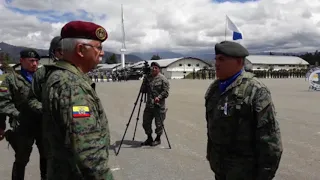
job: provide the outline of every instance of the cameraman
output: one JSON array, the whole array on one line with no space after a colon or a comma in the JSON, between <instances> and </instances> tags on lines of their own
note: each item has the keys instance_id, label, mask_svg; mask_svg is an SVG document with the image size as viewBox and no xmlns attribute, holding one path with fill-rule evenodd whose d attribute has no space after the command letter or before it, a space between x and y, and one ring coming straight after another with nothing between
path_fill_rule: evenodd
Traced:
<instances>
[{"instance_id":1,"label":"cameraman","mask_svg":"<svg viewBox=\"0 0 320 180\"><path fill-rule=\"evenodd\" d=\"M166 117L166 113L165 100L169 95L169 83L167 79L164 75L160 73L160 65L156 62L152 62L151 67L152 71L151 74L146 77L143 82L142 89L143 93L147 93L147 100L144 112L143 113L143 127L147 136L148 136L147 140L140 145L144 146L155 146L161 144L161 136L163 132L163 122ZM156 127L155 132L157 136L153 142L152 133L152 121L154 117Z\"/></svg>"}]
</instances>

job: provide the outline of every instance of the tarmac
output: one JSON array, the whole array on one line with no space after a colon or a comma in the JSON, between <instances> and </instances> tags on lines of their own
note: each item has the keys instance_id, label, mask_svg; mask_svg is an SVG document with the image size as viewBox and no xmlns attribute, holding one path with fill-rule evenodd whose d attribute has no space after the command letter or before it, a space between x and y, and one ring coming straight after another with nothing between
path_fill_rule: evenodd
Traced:
<instances>
[{"instance_id":1,"label":"tarmac","mask_svg":"<svg viewBox=\"0 0 320 180\"><path fill-rule=\"evenodd\" d=\"M105 109L109 122L112 146L109 151L110 155L109 163L116 180L214 180L214 174L210 169L209 164L206 159L206 148L207 138L204 101L204 93L212 80L170 80L170 93L167 103L168 111L165 126L172 149L169 149L165 135L162 136L162 144L156 147L140 147L140 142L146 139L142 126L142 115L145 104L142 104L140 116L137 127L135 141L132 141L140 101L138 101L135 112L128 127L125 139L118 155L114 155L117 151L136 100L141 82L137 81L97 83L97 91ZM319 100L320 92L308 92L308 82L303 79L260 79L270 88L277 112L277 116L281 130L284 150L280 165L275 178L277 180L320 180L320 121ZM1 180L10 180L12 164L14 160L14 154L12 149L7 147L7 143L4 139L0 144L0 168ZM40 180L38 149L34 146L33 152L26 170L26 180Z\"/></svg>"}]
</instances>

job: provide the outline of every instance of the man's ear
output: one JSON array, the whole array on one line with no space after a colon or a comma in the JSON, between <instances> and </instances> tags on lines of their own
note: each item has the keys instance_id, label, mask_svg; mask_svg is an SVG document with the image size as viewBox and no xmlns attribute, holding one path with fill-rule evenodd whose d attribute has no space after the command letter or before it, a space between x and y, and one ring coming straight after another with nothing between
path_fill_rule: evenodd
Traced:
<instances>
[{"instance_id":1,"label":"man's ear","mask_svg":"<svg viewBox=\"0 0 320 180\"><path fill-rule=\"evenodd\" d=\"M239 65L244 65L244 59L242 58L235 58L235 59Z\"/></svg>"},{"instance_id":2,"label":"man's ear","mask_svg":"<svg viewBox=\"0 0 320 180\"><path fill-rule=\"evenodd\" d=\"M75 49L76 55L77 53L80 57L84 57L84 53L85 49L84 45L80 44L77 44L75 48Z\"/></svg>"}]
</instances>

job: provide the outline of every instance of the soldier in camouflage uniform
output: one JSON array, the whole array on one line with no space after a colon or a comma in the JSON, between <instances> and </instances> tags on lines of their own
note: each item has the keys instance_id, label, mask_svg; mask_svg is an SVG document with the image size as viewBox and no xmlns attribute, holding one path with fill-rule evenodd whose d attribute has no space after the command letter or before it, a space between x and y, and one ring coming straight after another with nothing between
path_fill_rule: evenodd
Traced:
<instances>
[{"instance_id":1,"label":"soldier in camouflage uniform","mask_svg":"<svg viewBox=\"0 0 320 180\"><path fill-rule=\"evenodd\" d=\"M216 73L219 80L214 81L209 87L205 95L205 101L208 139L207 146L207 159L213 172L215 173L216 180L269 180L273 179L278 168L283 149L279 127L276 117L275 109L269 89L261 82L250 73L242 71L243 65L243 60L249 53L244 47L237 43L228 41L225 41L215 45L216 57Z\"/></svg>"},{"instance_id":2,"label":"soldier in camouflage uniform","mask_svg":"<svg viewBox=\"0 0 320 180\"><path fill-rule=\"evenodd\" d=\"M33 80L31 85L31 89L28 96L28 103L32 110L36 112L38 114L42 116L42 102L41 98L42 86L45 82L47 73L50 66L51 65L44 65L36 71L33 75ZM62 58L61 48L61 44L60 42L61 36L57 36L52 39L52 40L50 44L49 53L49 57L55 62ZM40 127L41 129L43 141L43 147L44 151L43 156L44 156L41 160L40 164L42 167L42 169L47 169L47 162L46 160L49 154L49 151L47 143L47 139L43 136L44 132L43 133L44 128L43 127L46 119L42 119Z\"/></svg>"},{"instance_id":3,"label":"soldier in camouflage uniform","mask_svg":"<svg viewBox=\"0 0 320 180\"><path fill-rule=\"evenodd\" d=\"M108 120L101 102L95 90L95 85L86 73L95 68L102 59L104 52L102 49L102 43L107 39L108 35L104 28L91 22L75 21L71 21L64 26L61 31L61 37L63 60L59 60L51 69L46 82L42 88L42 101L44 117L46 121L44 128L45 133L50 149L50 156L48 159L48 180L88 180L114 180L113 176L108 164L110 140L110 136Z\"/></svg>"},{"instance_id":4,"label":"soldier in camouflage uniform","mask_svg":"<svg viewBox=\"0 0 320 180\"><path fill-rule=\"evenodd\" d=\"M34 112L28 104L28 95L30 90L33 74L37 69L40 57L37 52L31 49L26 49L20 52L21 60L20 58L21 70L19 71L10 73L1 84L0 101L0 113L9 116L12 120L12 125L14 129L10 136L15 138L10 138L9 142L15 150L15 161L13 165L12 175L12 179L24 179L25 172L25 168L29 160L30 155L32 151L32 147L35 141L38 148L40 156L40 165L41 179L46 179L46 167L45 169L46 161L44 155L41 132L40 129L41 115Z\"/></svg>"},{"instance_id":5,"label":"soldier in camouflage uniform","mask_svg":"<svg viewBox=\"0 0 320 180\"><path fill-rule=\"evenodd\" d=\"M164 75L160 73L160 66L157 62L152 62L151 65L152 69L152 73L143 83L143 90L147 95L147 100L143 115L143 127L147 136L147 140L140 145L147 146L147 145L151 146L155 146L161 144L161 136L163 132L163 122L166 117L166 112L165 101L169 94L169 89L170 87L169 82ZM152 120L155 119L155 123L156 127L155 132L157 136L153 142L152 133Z\"/></svg>"},{"instance_id":6,"label":"soldier in camouflage uniform","mask_svg":"<svg viewBox=\"0 0 320 180\"><path fill-rule=\"evenodd\" d=\"M42 85L45 83L46 79L47 72L50 67L50 65L45 65L41 67L37 69L37 70L33 75L33 79L31 87L31 90L29 94L28 101L30 107L36 112L42 115L42 107L41 100ZM60 41L61 37L59 36L55 36L51 41L49 49L49 57L55 62L62 58L61 45Z\"/></svg>"}]
</instances>

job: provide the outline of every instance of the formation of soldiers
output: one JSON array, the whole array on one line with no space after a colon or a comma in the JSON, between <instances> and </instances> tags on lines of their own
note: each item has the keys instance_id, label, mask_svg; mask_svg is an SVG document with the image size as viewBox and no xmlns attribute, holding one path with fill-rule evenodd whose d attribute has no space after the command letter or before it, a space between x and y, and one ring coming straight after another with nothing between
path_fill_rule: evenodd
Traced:
<instances>
[{"instance_id":1,"label":"formation of soldiers","mask_svg":"<svg viewBox=\"0 0 320 180\"><path fill-rule=\"evenodd\" d=\"M251 72L258 78L304 78L307 72L307 69L293 69L291 70L282 69L278 70L256 70L252 71L248 70L246 71ZM192 78L195 79L216 79L215 70L211 69L202 69L197 71L192 72Z\"/></svg>"},{"instance_id":2,"label":"formation of soldiers","mask_svg":"<svg viewBox=\"0 0 320 180\"><path fill-rule=\"evenodd\" d=\"M195 79L215 79L215 71L212 69L203 69L196 71L194 70L192 73L192 78Z\"/></svg>"},{"instance_id":3,"label":"formation of soldiers","mask_svg":"<svg viewBox=\"0 0 320 180\"><path fill-rule=\"evenodd\" d=\"M253 71L257 78L304 78L306 73L307 73L307 69L295 69L289 70L282 69L278 70L257 70Z\"/></svg>"},{"instance_id":4,"label":"formation of soldiers","mask_svg":"<svg viewBox=\"0 0 320 180\"><path fill-rule=\"evenodd\" d=\"M140 79L143 75L142 72L138 71L134 71L131 69L127 69L123 70L116 70L112 71L94 70L89 72L88 75L94 82L104 82L105 80L110 83L110 79L112 82L118 82L132 80L136 80Z\"/></svg>"},{"instance_id":5,"label":"formation of soldiers","mask_svg":"<svg viewBox=\"0 0 320 180\"><path fill-rule=\"evenodd\" d=\"M40 57L33 49L27 49L21 52L21 70L10 73L0 87L0 117L7 115L10 119L10 124L13 129L8 137L5 132L5 119L0 122L0 140L6 137L15 151L15 161L13 165L12 180L19 180L24 179L25 170L34 142L40 151L40 171L42 180L74 180L78 179L103 180L114 180L113 175L109 166L109 156L110 138L109 121L96 90L96 85L90 77L90 73L98 64L104 54L102 44L108 37L107 31L101 26L90 22L78 21L71 21L62 28L60 36L52 40L51 47L56 42L56 46L48 51L56 63L37 68ZM244 71L243 63L245 58L250 53L240 44L228 41L224 41L215 45L216 60L215 65L216 71L206 69L199 72L199 77L206 78L209 71L209 78L217 78L208 88L204 96L207 137L207 149L205 153L216 180L263 180L270 180L274 178L279 166L283 150L280 130L270 90L250 72ZM169 96L170 83L160 72L160 65L154 61L151 65L151 73L144 79L140 93L146 94L147 101L143 116L143 126L147 139L140 145L149 146L155 146L161 144L161 136L164 130L163 122L166 118L166 100ZM152 122L154 118L156 126L155 132L157 136L153 139ZM72 47L62 45L74 45Z\"/></svg>"}]
</instances>

